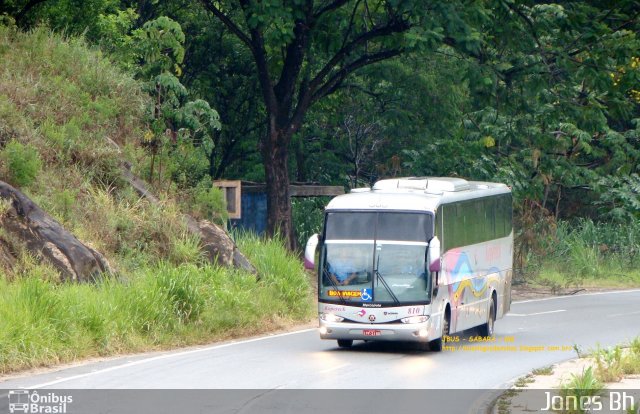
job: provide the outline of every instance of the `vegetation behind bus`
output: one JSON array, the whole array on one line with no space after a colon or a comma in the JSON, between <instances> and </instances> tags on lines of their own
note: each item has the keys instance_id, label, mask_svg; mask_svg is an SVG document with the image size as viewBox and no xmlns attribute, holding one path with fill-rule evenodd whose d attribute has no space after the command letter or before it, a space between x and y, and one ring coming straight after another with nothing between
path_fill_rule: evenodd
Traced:
<instances>
[{"instance_id":1,"label":"vegetation behind bus","mask_svg":"<svg viewBox=\"0 0 640 414\"><path fill-rule=\"evenodd\" d=\"M516 241L516 282L528 282L548 287L552 290L559 290L566 287L606 286L611 287L636 286L640 284L640 222L616 223L596 222L590 219L581 219L573 221L560 221L550 218L527 227L520 227Z\"/></svg>"}]
</instances>

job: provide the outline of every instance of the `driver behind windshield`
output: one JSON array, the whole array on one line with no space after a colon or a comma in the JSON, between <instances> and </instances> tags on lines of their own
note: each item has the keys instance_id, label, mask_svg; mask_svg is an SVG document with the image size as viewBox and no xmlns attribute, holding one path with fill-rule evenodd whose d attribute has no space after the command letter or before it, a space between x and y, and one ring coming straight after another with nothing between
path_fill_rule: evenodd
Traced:
<instances>
[{"instance_id":1,"label":"driver behind windshield","mask_svg":"<svg viewBox=\"0 0 640 414\"><path fill-rule=\"evenodd\" d=\"M348 249L339 248L331 259L328 268L331 279L337 285L341 285L343 286L348 285L358 277L358 272L364 269L358 269L354 262L353 257Z\"/></svg>"}]
</instances>

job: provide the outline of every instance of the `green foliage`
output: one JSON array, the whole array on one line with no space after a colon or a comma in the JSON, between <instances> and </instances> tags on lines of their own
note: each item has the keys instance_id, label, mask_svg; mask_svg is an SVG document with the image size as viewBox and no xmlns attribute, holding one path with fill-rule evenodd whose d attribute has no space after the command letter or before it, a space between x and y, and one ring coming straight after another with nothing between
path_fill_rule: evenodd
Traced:
<instances>
[{"instance_id":1,"label":"green foliage","mask_svg":"<svg viewBox=\"0 0 640 414\"><path fill-rule=\"evenodd\" d=\"M611 347L612 348L603 349L599 347L592 353L596 363L596 374L598 379L602 382L615 382L620 380L622 376L622 371L621 366L623 349L619 346Z\"/></svg>"},{"instance_id":2,"label":"green foliage","mask_svg":"<svg viewBox=\"0 0 640 414\"><path fill-rule=\"evenodd\" d=\"M29 145L24 145L16 140L11 140L0 153L0 158L6 165L8 180L9 181L19 187L27 187L34 182L42 167L42 162L37 150L33 147Z\"/></svg>"},{"instance_id":3,"label":"green foliage","mask_svg":"<svg viewBox=\"0 0 640 414\"><path fill-rule=\"evenodd\" d=\"M640 337L637 337L632 341L630 346L631 352L637 356L640 356Z\"/></svg>"},{"instance_id":4,"label":"green foliage","mask_svg":"<svg viewBox=\"0 0 640 414\"><path fill-rule=\"evenodd\" d=\"M207 145L199 145L198 147L190 137L179 136L176 143L167 155L167 160L168 166L166 170L171 179L177 186L181 190L191 189L196 192L196 186L205 185L209 186L212 182L209 178L209 161L207 157L206 150Z\"/></svg>"},{"instance_id":5,"label":"green foliage","mask_svg":"<svg viewBox=\"0 0 640 414\"><path fill-rule=\"evenodd\" d=\"M569 286L634 286L640 284L640 274L637 270L639 265L638 237L640 237L640 221L632 221L625 224L611 223L596 223L591 220L578 220L574 222L559 221L551 230L538 227L538 235L530 249L526 270L522 277L528 282L549 287L553 291L559 291Z\"/></svg>"},{"instance_id":6,"label":"green foliage","mask_svg":"<svg viewBox=\"0 0 640 414\"><path fill-rule=\"evenodd\" d=\"M154 77L153 87L157 96L158 101L161 102L160 112L165 117L171 116L176 109L186 97L188 93L185 87L180 82L178 78L169 72L164 72ZM148 91L154 93L153 88Z\"/></svg>"},{"instance_id":7,"label":"green foliage","mask_svg":"<svg viewBox=\"0 0 640 414\"><path fill-rule=\"evenodd\" d=\"M553 368L553 366L545 366L547 367L538 368L533 370L532 373L534 375L538 375L545 376L552 375L554 371Z\"/></svg>"},{"instance_id":8,"label":"green foliage","mask_svg":"<svg viewBox=\"0 0 640 414\"><path fill-rule=\"evenodd\" d=\"M291 320L306 321L313 313L310 284L297 258L285 252L281 244L272 242L264 244L252 238L238 241L249 248L250 258L260 265L260 271L264 277L259 281L252 275L211 266L186 265L176 266L165 263L139 268L132 272L126 280L101 280L92 285L59 285L43 280L36 274L18 278L10 282L0 276L0 373L48 364L70 361L85 357L146 350L150 348L182 346L249 333L255 334ZM270 257L270 260L256 261L261 257Z\"/></svg>"},{"instance_id":9,"label":"green foliage","mask_svg":"<svg viewBox=\"0 0 640 414\"><path fill-rule=\"evenodd\" d=\"M464 123L467 138L480 141L490 136L493 141L486 164L487 178L502 180L511 184L518 199L533 199L558 215L581 215L590 208L591 197L571 197L576 190L593 192L602 198L602 205L623 207L610 213L606 207L600 212L609 218L626 218L634 214L633 198L626 192L617 192L610 177L617 175L620 185L636 173L640 154L637 144L637 131L633 120L638 114L638 105L630 93L626 77L637 79L638 71L634 58L638 45L638 38L609 15L614 12L637 27L632 2L619 2L613 10L607 6L585 3L566 5L540 5L512 4L492 10L496 18L506 24L489 28L484 34L487 41L480 58L469 61L469 78L475 110L469 111ZM499 174L505 168L510 175Z\"/></svg>"},{"instance_id":10,"label":"green foliage","mask_svg":"<svg viewBox=\"0 0 640 414\"><path fill-rule=\"evenodd\" d=\"M179 265L185 263L191 263L202 264L206 262L204 251L201 248L201 241L198 236L185 232L181 233L169 235L170 249L168 253L168 259L174 264Z\"/></svg>"},{"instance_id":11,"label":"green foliage","mask_svg":"<svg viewBox=\"0 0 640 414\"><path fill-rule=\"evenodd\" d=\"M533 379L531 373L527 375L519 378L514 382L514 386L519 388L523 388L527 387L527 385L534 382L535 380Z\"/></svg>"},{"instance_id":12,"label":"green foliage","mask_svg":"<svg viewBox=\"0 0 640 414\"><path fill-rule=\"evenodd\" d=\"M171 119L171 123L177 131L176 145L172 146L169 154L171 161L170 174L174 182L183 188L194 187L206 177L210 177L211 167L210 155L215 151L213 136L221 127L218 114L205 100L198 100L187 102L184 106L180 107L172 114L167 114L167 119Z\"/></svg>"},{"instance_id":13,"label":"green foliage","mask_svg":"<svg viewBox=\"0 0 640 414\"><path fill-rule=\"evenodd\" d=\"M598 380L591 367L589 367L585 369L584 368L581 374L572 374L571 379L566 383L561 386L560 394L567 403L563 413L570 414L582 414L586 411L581 409L580 405L581 397L584 401L585 398L601 395L604 389L604 384Z\"/></svg>"},{"instance_id":14,"label":"green foliage","mask_svg":"<svg viewBox=\"0 0 640 414\"><path fill-rule=\"evenodd\" d=\"M165 73L182 73L179 66L183 61L185 52L183 45L185 40L185 36L179 23L166 16L162 16L156 19L146 22L141 29L137 30L134 34L134 41L140 55L143 59L142 70L143 76L150 77Z\"/></svg>"},{"instance_id":15,"label":"green foliage","mask_svg":"<svg viewBox=\"0 0 640 414\"><path fill-rule=\"evenodd\" d=\"M600 210L602 217L618 223L623 223L634 222L640 219L640 177L636 172L630 175L621 177L611 176L606 176L601 178L599 183L600 187L600 198L596 203Z\"/></svg>"},{"instance_id":16,"label":"green foliage","mask_svg":"<svg viewBox=\"0 0 640 414\"><path fill-rule=\"evenodd\" d=\"M590 220L581 220L571 226L564 222L559 223L558 230L558 244L554 253L557 258L568 258L571 265L581 276L590 276L603 275L608 272L612 273L621 268L633 269L637 266L640 255L638 240L640 236L640 222L636 220L625 224L613 224L601 223L597 224ZM618 265L611 266L617 261Z\"/></svg>"},{"instance_id":17,"label":"green foliage","mask_svg":"<svg viewBox=\"0 0 640 414\"><path fill-rule=\"evenodd\" d=\"M54 194L52 200L55 206L54 208L55 212L59 212L60 215L63 222L71 220L74 206L76 202L78 189L63 189L63 190Z\"/></svg>"},{"instance_id":18,"label":"green foliage","mask_svg":"<svg viewBox=\"0 0 640 414\"><path fill-rule=\"evenodd\" d=\"M2 220L12 206L12 201L9 199L2 198L4 199L0 199L0 220ZM0 237L1 235L3 233L0 233Z\"/></svg>"},{"instance_id":19,"label":"green foliage","mask_svg":"<svg viewBox=\"0 0 640 414\"><path fill-rule=\"evenodd\" d=\"M188 235L175 201L157 192L163 199L161 206L153 206L142 200L121 178L121 163L124 159L133 165L133 171L138 173L146 157L139 145L145 126L149 99L141 91L141 83L119 72L103 57L88 48L81 40L70 40L44 29L37 29L30 33L23 33L0 27L0 53L11 51L11 59L2 54L0 65L0 142L20 141L31 152L38 154L45 174L36 175L29 188L29 196L79 238L105 255L116 270L127 274L138 267L151 266L163 260L176 264L202 262L199 241ZM200 165L187 175L194 185L207 175L206 155L202 148L194 146L192 136L185 133L171 159L165 154L165 174L178 174L174 166ZM0 167L4 179L9 179L9 168L4 156L7 151L5 146ZM202 129L214 114L195 111L194 117L202 120ZM122 150L115 149L109 140L117 142ZM18 268L32 269L23 263ZM175 194L181 200L184 194ZM9 149L17 146L12 142Z\"/></svg>"},{"instance_id":20,"label":"green foliage","mask_svg":"<svg viewBox=\"0 0 640 414\"><path fill-rule=\"evenodd\" d=\"M186 103L180 110L177 115L176 120L182 128L187 129L192 136L193 141L200 144L204 144L204 135L210 139L214 131L220 130L221 126L219 115L216 110L212 109L208 102L201 99L197 99Z\"/></svg>"},{"instance_id":21,"label":"green foliage","mask_svg":"<svg viewBox=\"0 0 640 414\"><path fill-rule=\"evenodd\" d=\"M21 251L13 271L0 274L0 373L94 356L178 346L266 331L292 321L305 321L313 315L312 289L298 258L285 251L279 241L264 243L256 238L237 242L247 248L250 261L259 263L260 277L204 264L200 240L187 232L175 197L188 205L194 194L171 183L166 193L159 192L160 206L151 204L113 178L121 174L120 160L130 161L135 173L145 157L139 143L147 129L149 100L141 91L141 84L116 70L98 52L89 50L83 40L69 39L41 28L26 34L0 26L0 141L3 146L2 178L10 169L3 155L19 141L26 150L38 153L44 174L37 174L32 180L28 196L65 224L77 237L106 255L122 279L100 280L90 285L60 285L56 271ZM220 190L210 190L210 180L203 180L202 160L214 149L212 136L220 126L217 113L202 100L184 105L184 94L174 99L178 106L165 126L171 126L164 154L157 154L169 165L163 174L177 174L178 158L184 156L197 165L184 181L187 188L200 182L208 182L207 191L201 191L198 205L209 212L225 213ZM185 90L175 83L177 77L164 76L163 85L179 94ZM110 140L118 144L121 150L115 150ZM9 207L2 205L0 215Z\"/></svg>"},{"instance_id":22,"label":"green foliage","mask_svg":"<svg viewBox=\"0 0 640 414\"><path fill-rule=\"evenodd\" d=\"M182 188L195 186L210 170L210 157L214 150L213 134L221 128L219 115L206 101L199 99L188 101L189 92L179 79L182 72L180 65L183 61L185 52L184 46L185 36L179 23L165 16L144 23L142 28L133 31L130 38L136 49L135 55L141 58L138 68L138 76L146 81L146 90L152 97L154 101L150 116L150 131L146 134L144 143L151 153L149 168L149 181L157 180L160 184L165 178L162 174L164 162L165 175L172 178Z\"/></svg>"},{"instance_id":23,"label":"green foliage","mask_svg":"<svg viewBox=\"0 0 640 414\"><path fill-rule=\"evenodd\" d=\"M16 23L14 18L4 13L0 14L0 26L13 27L15 27Z\"/></svg>"},{"instance_id":24,"label":"green foliage","mask_svg":"<svg viewBox=\"0 0 640 414\"><path fill-rule=\"evenodd\" d=\"M210 185L210 180L208 186L206 185L207 181L205 180L195 189L194 202L192 206L192 210L198 213L200 217L210 220L225 227L228 219L228 214L226 206L225 195L221 189Z\"/></svg>"},{"instance_id":25,"label":"green foliage","mask_svg":"<svg viewBox=\"0 0 640 414\"><path fill-rule=\"evenodd\" d=\"M116 64L126 69L134 69L137 55L134 45L136 44L136 36L132 33L134 29L135 23L139 16L133 9L129 8L122 10L117 10L113 13L106 13L98 15L95 25L95 37L96 41L105 52L110 55Z\"/></svg>"},{"instance_id":26,"label":"green foliage","mask_svg":"<svg viewBox=\"0 0 640 414\"><path fill-rule=\"evenodd\" d=\"M311 282L300 261L299 257L285 248L284 243L280 238L266 240L251 233L239 233L236 238L237 245L256 267L260 276L260 282L271 289L273 293L273 303L266 307L284 318L298 317L308 317L312 312L312 304L309 300L312 291ZM289 304L285 308L284 304Z\"/></svg>"},{"instance_id":27,"label":"green foliage","mask_svg":"<svg viewBox=\"0 0 640 414\"><path fill-rule=\"evenodd\" d=\"M193 272L183 272L182 269L173 267L164 267L159 269L158 275L154 279L157 289L161 295L165 296L170 305L170 312L181 322L197 320L202 311L205 304L205 298L199 293L197 282Z\"/></svg>"},{"instance_id":28,"label":"green foliage","mask_svg":"<svg viewBox=\"0 0 640 414\"><path fill-rule=\"evenodd\" d=\"M592 356L594 358L597 378L602 382L615 382L620 381L625 375L632 375L640 373L640 338L635 338L630 344L629 348L624 348L617 346L604 349L599 346L593 351Z\"/></svg>"},{"instance_id":29,"label":"green foliage","mask_svg":"<svg viewBox=\"0 0 640 414\"><path fill-rule=\"evenodd\" d=\"M19 25L23 27L31 27L43 24L60 31L64 30L68 33L77 36L87 33L88 37L92 38L94 36L95 26L97 20L101 14L110 13L119 7L119 2L116 0L87 0L82 2L81 6L74 0L57 0L55 1L44 1L32 8L20 21ZM23 5L29 2L21 2Z\"/></svg>"},{"instance_id":30,"label":"green foliage","mask_svg":"<svg viewBox=\"0 0 640 414\"><path fill-rule=\"evenodd\" d=\"M297 239L298 245L303 250L309 237L315 233L320 233L322 229L324 218L324 209L329 200L328 197L314 197L310 198L296 198L292 200L292 206L293 222Z\"/></svg>"},{"instance_id":31,"label":"green foliage","mask_svg":"<svg viewBox=\"0 0 640 414\"><path fill-rule=\"evenodd\" d=\"M83 215L85 219L75 233L82 239L93 241L94 247L101 252L108 253L128 272L138 267L150 266L164 260L177 264L187 263L198 264L202 262L202 254L199 247L200 240L189 235L177 206L174 202L167 200L156 206L143 201L133 191L119 193L113 188L89 188L85 197Z\"/></svg>"},{"instance_id":32,"label":"green foliage","mask_svg":"<svg viewBox=\"0 0 640 414\"><path fill-rule=\"evenodd\" d=\"M3 122L0 125L0 145L3 146L9 141L24 134L27 129L26 120L18 111L14 103L7 95L0 93L0 118ZM0 41L0 47L2 47L2 43ZM3 55L0 51L0 56L4 56Z\"/></svg>"}]
</instances>

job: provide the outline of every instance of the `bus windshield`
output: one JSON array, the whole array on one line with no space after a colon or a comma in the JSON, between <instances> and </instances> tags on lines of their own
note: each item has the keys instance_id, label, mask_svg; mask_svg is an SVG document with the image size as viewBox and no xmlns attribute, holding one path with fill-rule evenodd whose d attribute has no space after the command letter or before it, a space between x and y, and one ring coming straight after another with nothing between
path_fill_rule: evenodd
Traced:
<instances>
[{"instance_id":1,"label":"bus windshield","mask_svg":"<svg viewBox=\"0 0 640 414\"><path fill-rule=\"evenodd\" d=\"M322 254L319 296L321 300L345 303L376 303L388 305L404 305L412 303L424 303L430 300L430 276L425 264L427 241L432 235L432 216L422 213L347 212L327 214L325 240Z\"/></svg>"}]
</instances>

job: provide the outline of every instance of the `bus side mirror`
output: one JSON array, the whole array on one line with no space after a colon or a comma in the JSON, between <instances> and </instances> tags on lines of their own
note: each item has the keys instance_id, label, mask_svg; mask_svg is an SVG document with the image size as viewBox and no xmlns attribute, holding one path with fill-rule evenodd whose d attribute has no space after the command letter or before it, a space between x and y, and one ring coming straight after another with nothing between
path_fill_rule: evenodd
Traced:
<instances>
[{"instance_id":1,"label":"bus side mirror","mask_svg":"<svg viewBox=\"0 0 640 414\"><path fill-rule=\"evenodd\" d=\"M304 267L307 269L313 270L315 266L315 253L319 242L319 238L318 234L313 234L308 240L306 244L305 250L304 261Z\"/></svg>"},{"instance_id":2,"label":"bus side mirror","mask_svg":"<svg viewBox=\"0 0 640 414\"><path fill-rule=\"evenodd\" d=\"M441 247L439 239L435 235L429 243L428 254L429 272L439 272L441 269Z\"/></svg>"}]
</instances>

